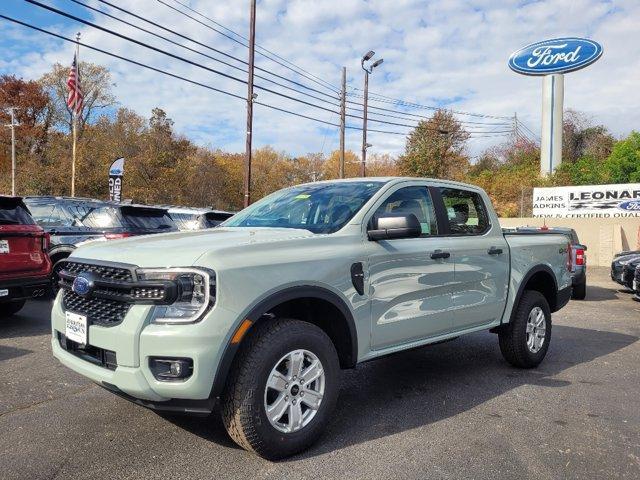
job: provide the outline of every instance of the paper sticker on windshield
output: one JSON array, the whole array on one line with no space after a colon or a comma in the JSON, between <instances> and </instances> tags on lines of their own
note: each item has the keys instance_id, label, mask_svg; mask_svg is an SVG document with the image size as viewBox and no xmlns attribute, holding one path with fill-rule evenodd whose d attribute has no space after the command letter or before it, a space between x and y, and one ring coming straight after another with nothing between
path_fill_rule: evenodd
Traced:
<instances>
[{"instance_id":1,"label":"paper sticker on windshield","mask_svg":"<svg viewBox=\"0 0 640 480\"><path fill-rule=\"evenodd\" d=\"M310 194L300 194L293 198L296 199L306 199L310 198Z\"/></svg>"}]
</instances>

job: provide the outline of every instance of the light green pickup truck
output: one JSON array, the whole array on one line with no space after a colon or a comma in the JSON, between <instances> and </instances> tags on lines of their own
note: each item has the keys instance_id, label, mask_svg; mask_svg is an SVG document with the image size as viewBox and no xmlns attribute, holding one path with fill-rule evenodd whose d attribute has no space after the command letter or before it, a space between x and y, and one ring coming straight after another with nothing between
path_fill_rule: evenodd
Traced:
<instances>
[{"instance_id":1,"label":"light green pickup truck","mask_svg":"<svg viewBox=\"0 0 640 480\"><path fill-rule=\"evenodd\" d=\"M52 308L52 352L62 363L114 393L151 409L208 415L219 400L224 423L231 437L241 446L271 460L303 451L317 439L330 418L340 390L340 370L395 352L439 342L484 329L497 333L504 358L516 367L533 368L543 360L551 339L551 314L566 305L571 295L569 244L564 234L504 232L484 190L456 182L409 178L367 178L306 184L275 192L211 230L156 235L82 246L68 259L61 274L61 289Z\"/></svg>"}]
</instances>

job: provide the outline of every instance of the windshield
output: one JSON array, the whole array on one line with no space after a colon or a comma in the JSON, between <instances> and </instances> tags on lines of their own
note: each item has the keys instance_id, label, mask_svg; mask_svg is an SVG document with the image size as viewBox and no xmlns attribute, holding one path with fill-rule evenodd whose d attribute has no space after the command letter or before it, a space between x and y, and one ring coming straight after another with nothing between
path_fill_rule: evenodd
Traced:
<instances>
[{"instance_id":1,"label":"windshield","mask_svg":"<svg viewBox=\"0 0 640 480\"><path fill-rule=\"evenodd\" d=\"M35 223L27 210L18 202L4 202L0 204L0 225L34 225Z\"/></svg>"},{"instance_id":2,"label":"windshield","mask_svg":"<svg viewBox=\"0 0 640 480\"><path fill-rule=\"evenodd\" d=\"M380 189L384 182L374 181L370 182L345 182L310 184L290 188L278 191L266 197L240 212L222 224L223 227L264 227L305 229L313 233L319 234L334 233L344 226L369 199Z\"/></svg>"},{"instance_id":3,"label":"windshield","mask_svg":"<svg viewBox=\"0 0 640 480\"><path fill-rule=\"evenodd\" d=\"M82 219L99 204L89 204L71 203L67 204L57 203L39 203L29 202L29 207L36 222L43 227L54 227L59 226L69 227L82 225Z\"/></svg>"},{"instance_id":4,"label":"windshield","mask_svg":"<svg viewBox=\"0 0 640 480\"><path fill-rule=\"evenodd\" d=\"M140 230L174 231L178 228L165 210L157 209L123 206L119 208L109 206L95 209L87 215L83 222L84 224L93 228L101 229L108 228L120 228Z\"/></svg>"}]
</instances>

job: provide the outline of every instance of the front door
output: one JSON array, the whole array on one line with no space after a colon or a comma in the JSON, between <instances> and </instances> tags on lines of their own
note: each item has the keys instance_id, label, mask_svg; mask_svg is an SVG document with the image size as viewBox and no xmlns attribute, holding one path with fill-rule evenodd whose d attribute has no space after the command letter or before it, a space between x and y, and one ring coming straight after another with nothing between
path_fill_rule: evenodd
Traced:
<instances>
[{"instance_id":1,"label":"front door","mask_svg":"<svg viewBox=\"0 0 640 480\"><path fill-rule=\"evenodd\" d=\"M451 299L451 287L454 275L453 258L437 258L444 239L437 236L438 230L434 207L428 188L422 184L397 188L389 194L374 211L373 216L385 213L414 214L421 223L422 233L421 237L368 242L369 256L369 276L372 322L372 349L379 349L441 334L452 330Z\"/></svg>"}]
</instances>

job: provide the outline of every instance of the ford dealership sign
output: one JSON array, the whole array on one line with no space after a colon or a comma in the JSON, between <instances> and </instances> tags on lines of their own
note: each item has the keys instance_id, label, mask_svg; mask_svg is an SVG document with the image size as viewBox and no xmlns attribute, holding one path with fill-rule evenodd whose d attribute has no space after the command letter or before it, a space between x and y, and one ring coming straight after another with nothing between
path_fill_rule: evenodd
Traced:
<instances>
[{"instance_id":1,"label":"ford dealership sign","mask_svg":"<svg viewBox=\"0 0 640 480\"><path fill-rule=\"evenodd\" d=\"M633 184L594 185L565 187L534 188L533 199L533 217L568 218L611 218L640 217L640 183Z\"/></svg>"},{"instance_id":2,"label":"ford dealership sign","mask_svg":"<svg viewBox=\"0 0 640 480\"><path fill-rule=\"evenodd\" d=\"M585 67L595 62L603 53L602 46L592 40L570 37L547 40L528 45L513 53L509 59L509 67L516 72L527 75L544 75L571 72Z\"/></svg>"}]
</instances>

